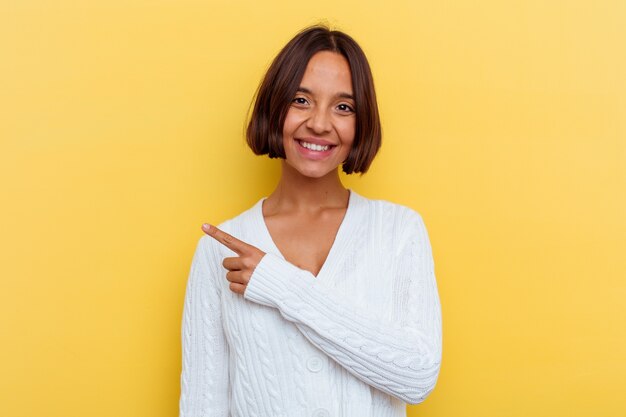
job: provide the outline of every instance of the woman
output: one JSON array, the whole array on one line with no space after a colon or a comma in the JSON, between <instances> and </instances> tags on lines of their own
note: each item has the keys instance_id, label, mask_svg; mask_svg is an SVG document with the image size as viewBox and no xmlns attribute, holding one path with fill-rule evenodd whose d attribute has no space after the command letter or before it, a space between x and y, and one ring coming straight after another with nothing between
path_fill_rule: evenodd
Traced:
<instances>
[{"instance_id":1,"label":"woman","mask_svg":"<svg viewBox=\"0 0 626 417\"><path fill-rule=\"evenodd\" d=\"M430 243L421 215L410 208L382 200L370 200L343 186L337 173L340 165L345 173L366 172L381 144L381 131L372 77L365 54L349 35L317 25L300 32L277 55L260 86L247 132L247 140L254 153L280 159L282 171L276 190L243 213L215 227L205 224L191 266L185 300L182 331L183 363L181 378L180 416L190 417L209 416L317 417L332 416L406 416L406 405L422 402L434 388L441 363L441 313Z\"/></svg>"}]
</instances>

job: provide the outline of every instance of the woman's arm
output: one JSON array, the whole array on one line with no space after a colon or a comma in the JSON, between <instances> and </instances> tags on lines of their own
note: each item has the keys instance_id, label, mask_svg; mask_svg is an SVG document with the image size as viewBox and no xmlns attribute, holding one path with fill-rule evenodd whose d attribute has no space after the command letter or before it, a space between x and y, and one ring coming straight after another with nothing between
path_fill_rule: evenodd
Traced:
<instances>
[{"instance_id":1,"label":"woman's arm","mask_svg":"<svg viewBox=\"0 0 626 417\"><path fill-rule=\"evenodd\" d=\"M180 408L180 417L228 417L229 411L228 348L223 331L218 289L215 280L215 274L212 267L215 263L214 249L208 236L202 236L197 244L188 279L184 304L182 324L182 360Z\"/></svg>"},{"instance_id":2,"label":"woman's arm","mask_svg":"<svg viewBox=\"0 0 626 417\"><path fill-rule=\"evenodd\" d=\"M355 305L329 288L316 284L314 275L271 253L266 254L256 267L244 293L246 299L278 309L284 318L294 323L310 341L354 375L368 384L410 404L422 402L434 388L439 372L442 353L441 310L434 270L431 246L423 220L418 213L411 210L400 245L392 256L397 256L397 266L393 277L389 277L389 285L394 285L393 303L399 322L389 322L382 319L375 319L364 310L368 307Z\"/></svg>"}]
</instances>

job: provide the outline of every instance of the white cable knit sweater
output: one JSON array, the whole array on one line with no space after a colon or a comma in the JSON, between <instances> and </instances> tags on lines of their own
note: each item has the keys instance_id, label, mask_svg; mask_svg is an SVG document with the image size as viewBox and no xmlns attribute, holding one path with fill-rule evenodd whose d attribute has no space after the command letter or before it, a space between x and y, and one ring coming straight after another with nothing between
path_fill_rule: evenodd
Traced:
<instances>
[{"instance_id":1,"label":"white cable knit sweater","mask_svg":"<svg viewBox=\"0 0 626 417\"><path fill-rule=\"evenodd\" d=\"M262 214L262 199L243 213L217 226L221 229L267 253L254 270L243 296L230 291L222 263L224 257L237 255L207 235L200 237L193 259L187 285L182 322L183 364L181 378L180 417L371 417L406 416L406 403L420 403L434 388L439 372L442 353L441 310L429 237L421 216L410 208L382 200L367 199L351 190L348 207L327 258L317 277L285 260L272 240Z\"/></svg>"}]
</instances>

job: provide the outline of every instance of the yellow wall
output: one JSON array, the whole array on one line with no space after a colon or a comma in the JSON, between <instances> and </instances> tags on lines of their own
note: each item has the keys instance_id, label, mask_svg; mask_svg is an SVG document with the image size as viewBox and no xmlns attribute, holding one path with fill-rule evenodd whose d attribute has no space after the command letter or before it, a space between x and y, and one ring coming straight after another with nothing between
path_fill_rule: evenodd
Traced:
<instances>
[{"instance_id":1,"label":"yellow wall","mask_svg":"<svg viewBox=\"0 0 626 417\"><path fill-rule=\"evenodd\" d=\"M279 163L255 156L244 147L242 130L249 101L269 61L297 30L322 18L353 35L363 45L373 67L384 125L384 148L367 176L345 178L346 185L369 197L386 199L414 207L422 214L430 231L443 310L444 356L438 387L423 405L409 407L409 416L475 417L528 416L622 416L626 408L626 146L626 1L404 1L385 6L374 1L254 2L148 0L2 1L0 8L0 337L0 415L9 417L74 416L173 416L178 412L181 310L187 275L202 221L218 223L244 210L274 189Z\"/></svg>"}]
</instances>

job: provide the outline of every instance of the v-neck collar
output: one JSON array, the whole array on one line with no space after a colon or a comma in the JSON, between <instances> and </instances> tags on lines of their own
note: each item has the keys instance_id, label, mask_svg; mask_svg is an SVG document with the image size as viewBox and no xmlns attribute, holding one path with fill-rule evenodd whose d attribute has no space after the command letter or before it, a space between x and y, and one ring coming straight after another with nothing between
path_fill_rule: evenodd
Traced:
<instances>
[{"instance_id":1,"label":"v-neck collar","mask_svg":"<svg viewBox=\"0 0 626 417\"><path fill-rule=\"evenodd\" d=\"M338 229L331 247L327 256L318 274L315 276L316 280L323 280L327 275L332 276L334 271L350 243L355 234L354 229L358 223L357 219L362 197L351 189L348 189L350 193L346 212ZM265 221L262 210L263 202L268 197L262 197L256 204L254 208L254 216L266 242L275 254L285 260L286 259L277 246L273 239Z\"/></svg>"}]
</instances>

